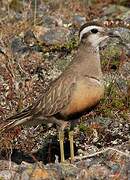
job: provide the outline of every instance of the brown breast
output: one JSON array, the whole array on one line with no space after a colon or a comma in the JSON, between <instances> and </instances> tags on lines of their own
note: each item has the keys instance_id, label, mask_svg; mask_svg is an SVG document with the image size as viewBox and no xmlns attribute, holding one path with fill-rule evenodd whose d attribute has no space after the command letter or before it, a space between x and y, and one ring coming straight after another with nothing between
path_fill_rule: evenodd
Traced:
<instances>
[{"instance_id":1,"label":"brown breast","mask_svg":"<svg viewBox=\"0 0 130 180\"><path fill-rule=\"evenodd\" d=\"M77 82L77 85L72 95L71 100L67 107L64 109L62 113L66 116L69 115L76 113L79 113L85 110L86 109L91 107L97 104L97 103L103 96L104 92L104 88L102 84L99 83L101 82L96 82L96 80L95 79L91 79L88 81L84 80Z\"/></svg>"}]
</instances>

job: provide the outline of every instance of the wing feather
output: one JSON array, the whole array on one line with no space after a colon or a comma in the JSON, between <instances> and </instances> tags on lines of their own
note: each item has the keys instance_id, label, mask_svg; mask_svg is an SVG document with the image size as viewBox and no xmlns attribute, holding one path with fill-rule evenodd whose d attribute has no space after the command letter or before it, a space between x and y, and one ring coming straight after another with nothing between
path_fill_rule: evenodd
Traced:
<instances>
[{"instance_id":1,"label":"wing feather","mask_svg":"<svg viewBox=\"0 0 130 180\"><path fill-rule=\"evenodd\" d=\"M39 103L41 102L41 104L39 105L41 108L36 107L36 109L34 109L35 113L36 114L40 113L44 115L45 116L52 116L58 113L59 112L69 103L71 95L74 89L76 80L75 77L70 75L70 76L65 79L64 79L57 81L56 80L56 85L54 84L45 94L42 98Z\"/></svg>"},{"instance_id":2,"label":"wing feather","mask_svg":"<svg viewBox=\"0 0 130 180\"><path fill-rule=\"evenodd\" d=\"M54 82L53 83L48 90L48 91L41 96L39 98L36 102L21 112L7 119L6 120L4 126L2 126L0 127L0 131L2 132L6 130L10 129L18 125L25 123L30 123L31 119L34 120L35 120L34 118L39 116L48 117L52 116L56 114L62 110L65 106L67 106L70 101L71 95L72 94L75 87L76 80L76 76L69 74L71 75L66 76L62 76Z\"/></svg>"}]
</instances>

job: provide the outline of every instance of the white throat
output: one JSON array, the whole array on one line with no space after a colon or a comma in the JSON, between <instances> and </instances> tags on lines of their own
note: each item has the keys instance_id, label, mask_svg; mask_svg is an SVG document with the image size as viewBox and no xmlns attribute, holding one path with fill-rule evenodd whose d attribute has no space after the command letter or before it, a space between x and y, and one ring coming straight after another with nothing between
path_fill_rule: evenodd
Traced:
<instances>
[{"instance_id":1,"label":"white throat","mask_svg":"<svg viewBox=\"0 0 130 180\"><path fill-rule=\"evenodd\" d=\"M100 37L99 35L95 34L91 34L90 36L89 34L88 41L91 43L92 47L93 47L99 50L99 44L103 41L109 37L110 36L106 36Z\"/></svg>"}]
</instances>

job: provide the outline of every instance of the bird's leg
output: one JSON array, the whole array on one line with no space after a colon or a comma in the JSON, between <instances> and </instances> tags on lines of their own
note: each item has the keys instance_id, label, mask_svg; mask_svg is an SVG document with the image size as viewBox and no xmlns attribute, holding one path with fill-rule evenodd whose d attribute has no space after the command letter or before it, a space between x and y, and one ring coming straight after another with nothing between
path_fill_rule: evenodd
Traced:
<instances>
[{"instance_id":1,"label":"bird's leg","mask_svg":"<svg viewBox=\"0 0 130 180\"><path fill-rule=\"evenodd\" d=\"M64 131L65 127L69 126L68 125L68 122L64 121L58 120L55 119L55 123L57 124L57 127L59 127L59 135L60 149L61 158L61 162L62 164L65 160L64 149Z\"/></svg>"},{"instance_id":2,"label":"bird's leg","mask_svg":"<svg viewBox=\"0 0 130 180\"><path fill-rule=\"evenodd\" d=\"M64 121L54 118L54 116L52 120L52 117L50 122L55 123L57 126L59 134L59 138L60 148L61 162L62 164L65 160L64 149L64 131L65 127L66 127L70 124L66 121Z\"/></svg>"},{"instance_id":3,"label":"bird's leg","mask_svg":"<svg viewBox=\"0 0 130 180\"><path fill-rule=\"evenodd\" d=\"M59 131L59 136L60 148L61 162L62 164L65 160L64 153L64 131L62 130Z\"/></svg>"},{"instance_id":4,"label":"bird's leg","mask_svg":"<svg viewBox=\"0 0 130 180\"><path fill-rule=\"evenodd\" d=\"M69 134L70 148L71 163L74 159L74 146L73 135L73 131L70 131Z\"/></svg>"}]
</instances>

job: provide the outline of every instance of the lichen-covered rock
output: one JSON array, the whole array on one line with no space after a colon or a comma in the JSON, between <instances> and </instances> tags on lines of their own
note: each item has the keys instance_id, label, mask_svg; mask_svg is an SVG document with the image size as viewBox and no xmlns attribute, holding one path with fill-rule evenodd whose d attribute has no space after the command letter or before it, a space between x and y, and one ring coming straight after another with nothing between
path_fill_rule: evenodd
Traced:
<instances>
[{"instance_id":1,"label":"lichen-covered rock","mask_svg":"<svg viewBox=\"0 0 130 180\"><path fill-rule=\"evenodd\" d=\"M42 42L46 44L47 45L56 45L61 44L59 45L64 44L65 44L65 41L66 43L68 38L69 32L70 31L65 28L61 28L57 27L59 28L52 29L47 32L44 34L39 36L40 42Z\"/></svg>"}]
</instances>

